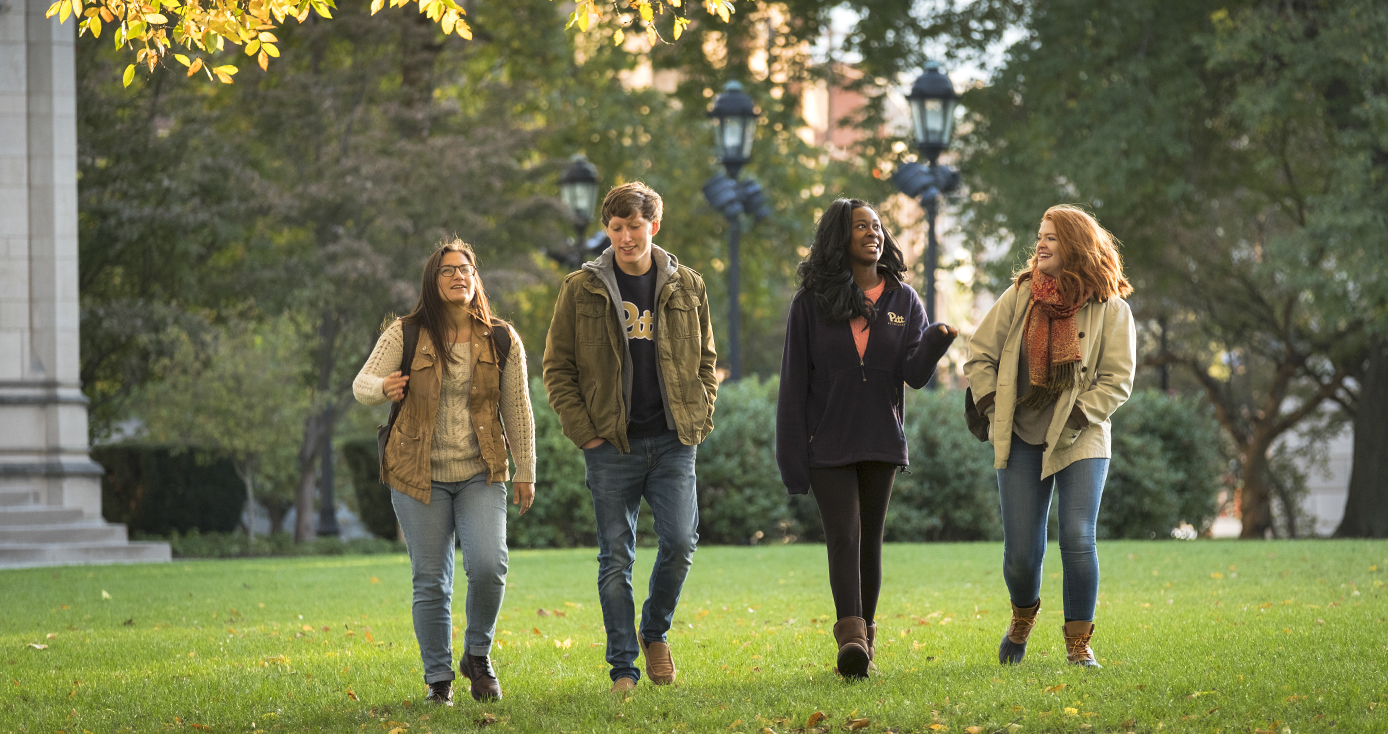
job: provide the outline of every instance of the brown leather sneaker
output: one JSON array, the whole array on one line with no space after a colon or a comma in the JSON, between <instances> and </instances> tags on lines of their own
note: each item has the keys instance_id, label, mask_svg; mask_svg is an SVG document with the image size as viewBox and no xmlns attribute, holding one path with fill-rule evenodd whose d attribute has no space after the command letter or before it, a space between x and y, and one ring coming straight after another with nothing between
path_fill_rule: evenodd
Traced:
<instances>
[{"instance_id":1,"label":"brown leather sneaker","mask_svg":"<svg viewBox=\"0 0 1388 734\"><path fill-rule=\"evenodd\" d=\"M638 639L646 662L646 675L654 685L666 685L674 683L677 673L670 651L669 645L664 642L656 642L648 643L638 635Z\"/></svg>"},{"instance_id":2,"label":"brown leather sneaker","mask_svg":"<svg viewBox=\"0 0 1388 734\"><path fill-rule=\"evenodd\" d=\"M425 699L426 704L440 705L449 707L453 706L453 691L452 680L448 681L441 681L429 684L428 687L429 692Z\"/></svg>"},{"instance_id":3,"label":"brown leather sneaker","mask_svg":"<svg viewBox=\"0 0 1388 734\"><path fill-rule=\"evenodd\" d=\"M1000 664L1019 663L1023 660L1025 654L1027 641L1036 622L1040 606L1039 599L1034 606L1025 608L1012 605L1012 619L1000 644L998 655Z\"/></svg>"},{"instance_id":4,"label":"brown leather sneaker","mask_svg":"<svg viewBox=\"0 0 1388 734\"><path fill-rule=\"evenodd\" d=\"M631 691L637 686L637 681L628 677L622 677L615 680L609 692L616 693L626 693Z\"/></svg>"},{"instance_id":5,"label":"brown leather sneaker","mask_svg":"<svg viewBox=\"0 0 1388 734\"><path fill-rule=\"evenodd\" d=\"M836 662L840 674L846 679L855 680L867 678L870 661L868 649L866 622L862 617L844 617L834 624L833 635L839 648Z\"/></svg>"},{"instance_id":6,"label":"brown leather sneaker","mask_svg":"<svg viewBox=\"0 0 1388 734\"><path fill-rule=\"evenodd\" d=\"M1093 652L1089 645L1095 626L1091 621L1071 621L1063 624L1063 631L1067 652L1067 659L1070 664L1097 668L1103 667L1095 660Z\"/></svg>"},{"instance_id":7,"label":"brown leather sneaker","mask_svg":"<svg viewBox=\"0 0 1388 734\"><path fill-rule=\"evenodd\" d=\"M475 657L465 652L459 663L460 672L471 682L470 691L473 698L478 701L489 700L499 700L503 697L502 690L494 673L488 656Z\"/></svg>"}]
</instances>

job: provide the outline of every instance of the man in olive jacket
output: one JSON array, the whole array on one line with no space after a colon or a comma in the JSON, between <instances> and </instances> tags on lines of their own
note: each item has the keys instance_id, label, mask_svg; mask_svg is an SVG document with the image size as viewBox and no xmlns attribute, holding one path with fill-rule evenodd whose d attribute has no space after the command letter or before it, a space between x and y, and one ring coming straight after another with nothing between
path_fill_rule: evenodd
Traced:
<instances>
[{"instance_id":1,"label":"man in olive jacket","mask_svg":"<svg viewBox=\"0 0 1388 734\"><path fill-rule=\"evenodd\" d=\"M563 281L546 341L542 373L550 404L560 418L565 435L584 451L587 485L592 493L600 547L598 588L607 636L606 655L615 692L631 690L641 676L634 664L639 651L645 654L647 676L656 684L673 683L677 673L666 638L697 542L696 446L713 430L711 418L717 389L714 345L705 286L700 275L651 242L660 227L662 204L659 194L637 182L613 188L603 202L601 217L612 246ZM637 633L631 582L637 518L642 497L651 506L659 547Z\"/></svg>"}]
</instances>

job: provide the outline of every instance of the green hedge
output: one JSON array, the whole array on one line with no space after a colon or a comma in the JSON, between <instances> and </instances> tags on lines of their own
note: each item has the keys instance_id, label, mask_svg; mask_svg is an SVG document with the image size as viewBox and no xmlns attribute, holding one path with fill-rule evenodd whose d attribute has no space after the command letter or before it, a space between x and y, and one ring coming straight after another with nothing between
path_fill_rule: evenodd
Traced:
<instances>
[{"instance_id":1,"label":"green hedge","mask_svg":"<svg viewBox=\"0 0 1388 734\"><path fill-rule=\"evenodd\" d=\"M230 460L205 456L195 451L159 446L125 444L95 447L91 451L92 459L106 468L102 483L103 515L107 521L126 524L130 531L158 535L197 530L205 532L231 531L240 525L246 491Z\"/></svg>"},{"instance_id":2,"label":"green hedge","mask_svg":"<svg viewBox=\"0 0 1388 734\"><path fill-rule=\"evenodd\" d=\"M1164 538L1182 520L1199 526L1213 517L1223 458L1218 428L1204 403L1149 391L1137 393L1114 417L1114 453L1099 519L1100 538ZM778 380L752 377L719 388L714 431L699 448L697 470L701 542L718 545L823 540L816 502L809 496L787 496L775 459L775 409ZM960 391L906 391L906 430L912 465L897 477L885 531L886 540L894 542L999 540L1002 536L991 445L977 441L966 428ZM537 495L534 507L522 518L511 504L507 540L516 548L594 546L596 530L582 453L564 436L538 377L531 385L537 445ZM382 538L395 538L395 521L387 490L378 483L374 440L345 443L343 452L351 468L363 522ZM637 543L650 546L654 541L650 510L643 505Z\"/></svg>"}]
</instances>

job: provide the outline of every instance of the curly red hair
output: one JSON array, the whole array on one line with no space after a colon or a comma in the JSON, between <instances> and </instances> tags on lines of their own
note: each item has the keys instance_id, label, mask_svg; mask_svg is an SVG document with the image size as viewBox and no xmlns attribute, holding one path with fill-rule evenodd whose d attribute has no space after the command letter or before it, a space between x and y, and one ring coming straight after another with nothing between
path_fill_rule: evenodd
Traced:
<instances>
[{"instance_id":1,"label":"curly red hair","mask_svg":"<svg viewBox=\"0 0 1388 734\"><path fill-rule=\"evenodd\" d=\"M1077 206L1065 204L1050 207L1043 216L1042 221L1050 220L1056 231L1063 271L1057 279L1062 293L1066 295L1089 292L1101 302L1115 296L1126 297L1132 292L1132 287L1123 274L1122 259L1118 251L1119 241L1090 214ZM1034 253L1023 269L1015 275L1015 284L1019 286L1034 276L1037 266L1037 258Z\"/></svg>"}]
</instances>

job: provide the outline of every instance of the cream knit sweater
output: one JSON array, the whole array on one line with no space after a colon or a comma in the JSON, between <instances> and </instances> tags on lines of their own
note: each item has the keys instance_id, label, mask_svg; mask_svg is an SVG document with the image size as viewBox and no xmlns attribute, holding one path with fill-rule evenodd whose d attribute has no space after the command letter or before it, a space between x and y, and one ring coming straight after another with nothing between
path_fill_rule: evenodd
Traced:
<instances>
[{"instance_id":1,"label":"cream knit sweater","mask_svg":"<svg viewBox=\"0 0 1388 734\"><path fill-rule=\"evenodd\" d=\"M432 480L442 482L463 481L486 471L468 409L472 383L470 343L450 344L456 361L442 378L431 453ZM525 351L518 338L513 338L506 366L501 375L499 404L504 430L515 464L514 482L535 482L535 446L533 418L529 396ZM367 406L388 403L384 390L384 378L399 369L403 351L403 333L400 320L396 320L382 333L375 348L353 383L354 396Z\"/></svg>"}]
</instances>

